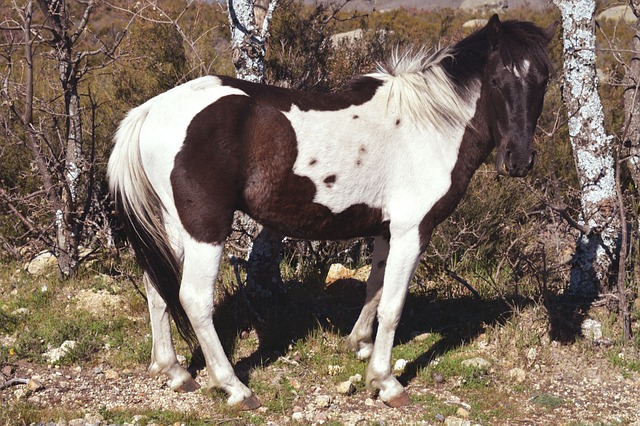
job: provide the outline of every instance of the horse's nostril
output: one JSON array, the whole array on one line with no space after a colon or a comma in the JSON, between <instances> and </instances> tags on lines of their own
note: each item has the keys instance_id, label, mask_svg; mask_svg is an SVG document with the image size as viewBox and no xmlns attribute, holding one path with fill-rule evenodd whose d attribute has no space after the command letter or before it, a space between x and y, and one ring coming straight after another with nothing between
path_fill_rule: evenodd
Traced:
<instances>
[{"instance_id":1,"label":"horse's nostril","mask_svg":"<svg viewBox=\"0 0 640 426\"><path fill-rule=\"evenodd\" d=\"M534 165L536 160L536 151L534 150L531 155L529 161L529 163L527 167L529 169L533 168Z\"/></svg>"}]
</instances>

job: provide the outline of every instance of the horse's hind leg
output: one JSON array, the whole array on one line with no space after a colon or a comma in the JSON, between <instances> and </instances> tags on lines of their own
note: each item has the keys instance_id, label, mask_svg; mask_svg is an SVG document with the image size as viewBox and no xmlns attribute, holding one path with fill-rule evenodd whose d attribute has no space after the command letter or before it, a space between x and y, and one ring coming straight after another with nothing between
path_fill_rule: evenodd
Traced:
<instances>
[{"instance_id":1,"label":"horse's hind leg","mask_svg":"<svg viewBox=\"0 0 640 426\"><path fill-rule=\"evenodd\" d=\"M373 350L373 324L377 314L377 310L380 299L387 257L389 252L389 241L387 237L379 236L374 240L374 251L372 257L372 267L370 275L367 280L367 289L365 302L358 319L346 341L347 348L353 351L359 359L366 359L370 357Z\"/></svg>"},{"instance_id":2,"label":"horse's hind leg","mask_svg":"<svg viewBox=\"0 0 640 426\"><path fill-rule=\"evenodd\" d=\"M180 291L180 301L189 318L202 349L207 366L212 386L222 388L229 396L227 402L231 405L237 405L242 409L253 409L259 407L259 402L249 389L237 378L231 364L226 356L213 324L212 318L214 303L214 289L223 250L223 244L214 244L199 242L187 237L184 242L184 261L183 274Z\"/></svg>"},{"instance_id":3,"label":"horse's hind leg","mask_svg":"<svg viewBox=\"0 0 640 426\"><path fill-rule=\"evenodd\" d=\"M149 373L154 377L160 374L166 374L169 378L169 385L172 390L179 392L189 392L197 390L199 386L197 383L185 369L181 367L177 360L172 340L170 320L170 316L165 302L152 284L147 274L145 272L143 279L146 291L152 332L152 340L151 363L149 367Z\"/></svg>"}]
</instances>

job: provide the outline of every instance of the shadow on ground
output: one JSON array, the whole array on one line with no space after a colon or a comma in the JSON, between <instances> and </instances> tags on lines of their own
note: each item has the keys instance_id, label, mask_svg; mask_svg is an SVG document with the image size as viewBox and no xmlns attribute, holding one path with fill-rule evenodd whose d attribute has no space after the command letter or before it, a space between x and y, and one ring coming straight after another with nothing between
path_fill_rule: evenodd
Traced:
<instances>
[{"instance_id":1,"label":"shadow on ground","mask_svg":"<svg viewBox=\"0 0 640 426\"><path fill-rule=\"evenodd\" d=\"M234 353L237 337L254 328L259 338L259 348L252 354L239 360L235 366L237 375L246 382L252 368L270 364L287 351L290 345L320 329L327 329L345 336L349 333L358 316L365 297L365 283L350 279L338 281L325 288L324 284L309 284L293 281L285 283L281 288L267 294L259 294L242 289L226 296L216 308L214 322L228 354ZM409 294L396 335L396 344L407 342L418 333L437 332L443 337L423 354L407 366L399 380L405 385L411 381L422 368L427 366L432 360L463 344L470 342L483 332L487 326L505 323L518 310L534 303L531 299L520 298L509 300L481 300L471 296L440 300L429 294L421 295ZM589 306L589 301L546 297L544 302L550 317L550 337L561 342L573 342L580 334L580 326ZM199 356L194 356L193 372L202 366Z\"/></svg>"}]
</instances>

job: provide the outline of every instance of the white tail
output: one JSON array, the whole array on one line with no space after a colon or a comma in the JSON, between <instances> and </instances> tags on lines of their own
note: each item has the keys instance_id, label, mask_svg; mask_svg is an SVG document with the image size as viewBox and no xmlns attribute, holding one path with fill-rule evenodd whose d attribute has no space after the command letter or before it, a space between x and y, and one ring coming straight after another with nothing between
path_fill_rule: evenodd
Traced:
<instances>
[{"instance_id":1,"label":"white tail","mask_svg":"<svg viewBox=\"0 0 640 426\"><path fill-rule=\"evenodd\" d=\"M165 208L150 182L144 169L140 149L141 130L150 110L152 100L130 111L120 125L115 137L115 145L108 163L108 175L110 191L130 242L141 265L144 269L153 285L165 301L180 333L191 347L195 348L196 340L186 314L179 301L180 282L179 278L180 264L171 246L163 218Z\"/></svg>"}]
</instances>

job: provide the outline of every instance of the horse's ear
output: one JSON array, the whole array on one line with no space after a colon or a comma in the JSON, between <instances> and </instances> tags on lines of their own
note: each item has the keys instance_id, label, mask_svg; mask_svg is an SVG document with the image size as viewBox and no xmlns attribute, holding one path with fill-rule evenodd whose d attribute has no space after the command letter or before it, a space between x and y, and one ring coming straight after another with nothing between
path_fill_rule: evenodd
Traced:
<instances>
[{"instance_id":1,"label":"horse's ear","mask_svg":"<svg viewBox=\"0 0 640 426\"><path fill-rule=\"evenodd\" d=\"M547 41L547 43L551 42L553 39L559 23L558 19L552 23L544 30Z\"/></svg>"},{"instance_id":2,"label":"horse's ear","mask_svg":"<svg viewBox=\"0 0 640 426\"><path fill-rule=\"evenodd\" d=\"M485 28L489 42L491 43L492 48L495 48L502 37L502 25L499 18L497 14L494 14L489 20Z\"/></svg>"}]
</instances>

